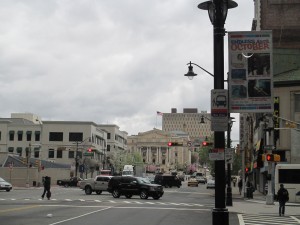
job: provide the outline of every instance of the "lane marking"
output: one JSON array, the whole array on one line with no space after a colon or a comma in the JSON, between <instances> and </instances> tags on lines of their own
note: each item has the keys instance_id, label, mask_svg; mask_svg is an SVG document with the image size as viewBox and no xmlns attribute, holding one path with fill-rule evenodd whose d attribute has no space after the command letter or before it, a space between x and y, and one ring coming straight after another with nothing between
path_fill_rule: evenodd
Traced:
<instances>
[{"instance_id":1,"label":"lane marking","mask_svg":"<svg viewBox=\"0 0 300 225\"><path fill-rule=\"evenodd\" d=\"M39 205L30 205L32 206L27 206L18 208L14 208L2 210L0 210L0 213L3 213L16 211L30 209L40 207Z\"/></svg>"},{"instance_id":2,"label":"lane marking","mask_svg":"<svg viewBox=\"0 0 300 225\"><path fill-rule=\"evenodd\" d=\"M297 218L293 216L290 216L291 218L295 220L300 224L300 220Z\"/></svg>"},{"instance_id":3,"label":"lane marking","mask_svg":"<svg viewBox=\"0 0 300 225\"><path fill-rule=\"evenodd\" d=\"M245 225L242 214L238 214L239 225Z\"/></svg>"},{"instance_id":4,"label":"lane marking","mask_svg":"<svg viewBox=\"0 0 300 225\"><path fill-rule=\"evenodd\" d=\"M91 212L80 215L81 216L72 217L68 219L62 220L48 225L53 225L62 223L73 220L83 217L87 216L88 215L89 215L99 212L112 208L110 207L102 209L101 209Z\"/></svg>"}]
</instances>

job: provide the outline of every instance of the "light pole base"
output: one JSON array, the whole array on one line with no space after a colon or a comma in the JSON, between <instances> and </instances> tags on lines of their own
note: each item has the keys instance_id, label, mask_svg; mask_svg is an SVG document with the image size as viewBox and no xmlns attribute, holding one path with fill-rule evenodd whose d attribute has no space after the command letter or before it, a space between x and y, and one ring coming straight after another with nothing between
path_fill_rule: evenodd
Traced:
<instances>
[{"instance_id":1,"label":"light pole base","mask_svg":"<svg viewBox=\"0 0 300 225\"><path fill-rule=\"evenodd\" d=\"M212 211L212 224L215 225L221 225L219 224L225 225L229 225L229 213L227 209L225 208L214 208Z\"/></svg>"},{"instance_id":2,"label":"light pole base","mask_svg":"<svg viewBox=\"0 0 300 225\"><path fill-rule=\"evenodd\" d=\"M266 205L274 205L274 199L273 194L268 194L266 197Z\"/></svg>"}]
</instances>

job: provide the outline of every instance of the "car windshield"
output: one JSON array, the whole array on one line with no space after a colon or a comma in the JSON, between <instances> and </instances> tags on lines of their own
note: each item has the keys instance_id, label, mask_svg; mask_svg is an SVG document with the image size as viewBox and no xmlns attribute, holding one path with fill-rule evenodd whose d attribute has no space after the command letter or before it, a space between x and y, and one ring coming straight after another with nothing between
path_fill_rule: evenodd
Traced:
<instances>
[{"instance_id":1,"label":"car windshield","mask_svg":"<svg viewBox=\"0 0 300 225\"><path fill-rule=\"evenodd\" d=\"M150 179L139 177L137 179L139 183L144 184L142 183L150 184L152 183L148 180Z\"/></svg>"},{"instance_id":2,"label":"car windshield","mask_svg":"<svg viewBox=\"0 0 300 225\"><path fill-rule=\"evenodd\" d=\"M133 175L133 172L131 171L124 171L123 170L122 175Z\"/></svg>"},{"instance_id":3,"label":"car windshield","mask_svg":"<svg viewBox=\"0 0 300 225\"><path fill-rule=\"evenodd\" d=\"M4 179L0 177L0 182L4 182L5 180Z\"/></svg>"}]
</instances>

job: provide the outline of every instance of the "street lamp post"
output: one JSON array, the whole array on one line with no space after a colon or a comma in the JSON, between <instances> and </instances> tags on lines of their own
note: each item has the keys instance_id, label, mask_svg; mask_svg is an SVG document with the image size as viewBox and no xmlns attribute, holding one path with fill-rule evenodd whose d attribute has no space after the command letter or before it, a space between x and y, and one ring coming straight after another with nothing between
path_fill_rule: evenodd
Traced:
<instances>
[{"instance_id":1,"label":"street lamp post","mask_svg":"<svg viewBox=\"0 0 300 225\"><path fill-rule=\"evenodd\" d=\"M228 162L227 165L227 187L226 194L227 192L226 201L226 206L231 206L233 205L232 200L232 195L231 178L231 163ZM231 129L234 121L233 120L232 121L233 117L230 117L230 113L228 113L228 122L227 139L227 148L230 149L231 147Z\"/></svg>"},{"instance_id":2,"label":"street lamp post","mask_svg":"<svg viewBox=\"0 0 300 225\"><path fill-rule=\"evenodd\" d=\"M29 147L27 152L26 153L27 170L26 186L28 188L30 187L29 182L30 182L29 175L29 169L30 165L29 162L30 164L31 150L31 143L29 143Z\"/></svg>"},{"instance_id":3,"label":"street lamp post","mask_svg":"<svg viewBox=\"0 0 300 225\"><path fill-rule=\"evenodd\" d=\"M89 137L88 137L82 141L76 141L76 146L75 161L75 177L77 177L79 164L80 157L78 153L79 148L79 144L81 144L85 142L87 140L91 138Z\"/></svg>"},{"instance_id":4,"label":"street lamp post","mask_svg":"<svg viewBox=\"0 0 300 225\"><path fill-rule=\"evenodd\" d=\"M237 3L233 1L229 0L213 0L200 3L198 6L199 9L207 10L211 21L213 25L214 47L214 89L224 89L224 39L225 31L224 26L227 15L228 9L231 8L237 7ZM213 225L220 225L218 224L229 225L229 214L225 204L225 160L216 160L215 163L215 208L213 209L212 218ZM214 148L225 148L225 138L224 131L215 131L214 134L215 144Z\"/></svg>"}]
</instances>

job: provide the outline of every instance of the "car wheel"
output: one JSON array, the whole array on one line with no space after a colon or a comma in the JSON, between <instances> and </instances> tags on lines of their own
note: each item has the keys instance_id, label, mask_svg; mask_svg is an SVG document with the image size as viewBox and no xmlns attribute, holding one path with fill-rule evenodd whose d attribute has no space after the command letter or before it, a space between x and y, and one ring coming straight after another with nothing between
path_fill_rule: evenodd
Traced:
<instances>
[{"instance_id":1,"label":"car wheel","mask_svg":"<svg viewBox=\"0 0 300 225\"><path fill-rule=\"evenodd\" d=\"M66 183L67 184L64 184L65 189L66 188L70 186Z\"/></svg>"},{"instance_id":2,"label":"car wheel","mask_svg":"<svg viewBox=\"0 0 300 225\"><path fill-rule=\"evenodd\" d=\"M133 196L130 194L126 194L125 197L129 199Z\"/></svg>"},{"instance_id":3,"label":"car wheel","mask_svg":"<svg viewBox=\"0 0 300 225\"><path fill-rule=\"evenodd\" d=\"M177 185L178 188L180 188L180 185Z\"/></svg>"},{"instance_id":4,"label":"car wheel","mask_svg":"<svg viewBox=\"0 0 300 225\"><path fill-rule=\"evenodd\" d=\"M103 192L101 191L96 191L96 194L99 195Z\"/></svg>"},{"instance_id":5,"label":"car wheel","mask_svg":"<svg viewBox=\"0 0 300 225\"><path fill-rule=\"evenodd\" d=\"M119 198L120 197L120 193L118 189L114 189L112 193L112 196L115 198Z\"/></svg>"},{"instance_id":6,"label":"car wheel","mask_svg":"<svg viewBox=\"0 0 300 225\"><path fill-rule=\"evenodd\" d=\"M148 199L148 194L146 190L142 190L140 194L140 198L143 199Z\"/></svg>"},{"instance_id":7,"label":"car wheel","mask_svg":"<svg viewBox=\"0 0 300 225\"><path fill-rule=\"evenodd\" d=\"M7 192L11 191L9 190L11 189L6 189Z\"/></svg>"},{"instance_id":8,"label":"car wheel","mask_svg":"<svg viewBox=\"0 0 300 225\"><path fill-rule=\"evenodd\" d=\"M168 185L163 186L166 188L168 188Z\"/></svg>"},{"instance_id":9,"label":"car wheel","mask_svg":"<svg viewBox=\"0 0 300 225\"><path fill-rule=\"evenodd\" d=\"M92 190L90 186L86 186L88 187L85 187L85 191L86 195L91 195L92 194Z\"/></svg>"}]
</instances>

